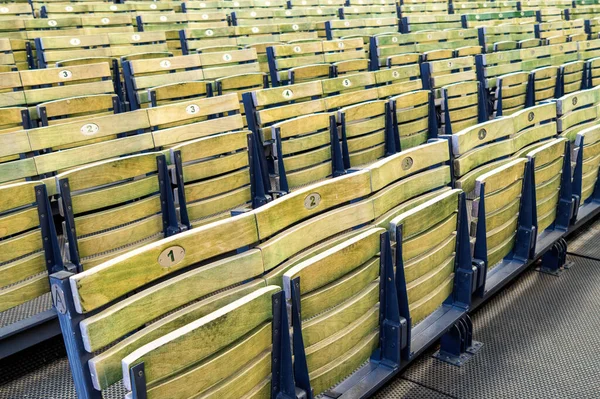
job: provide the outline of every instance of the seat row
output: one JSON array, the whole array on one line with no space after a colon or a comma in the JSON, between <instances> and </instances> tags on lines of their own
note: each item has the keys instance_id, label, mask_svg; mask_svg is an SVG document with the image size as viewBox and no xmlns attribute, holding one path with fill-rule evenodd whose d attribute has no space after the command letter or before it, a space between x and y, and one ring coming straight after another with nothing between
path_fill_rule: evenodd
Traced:
<instances>
[{"instance_id":1,"label":"seat row","mask_svg":"<svg viewBox=\"0 0 600 399\"><path fill-rule=\"evenodd\" d=\"M552 104L542 104L394 154L353 172L300 189L243 214L188 230L142 247L75 275L62 271L50 279L79 396L93 397L122 378L132 396L187 397L200 394L267 397L276 391L291 392L292 385L315 395L331 390L331 394L367 394L450 329L471 333L466 316L472 302L491 295L560 237L585 207L597 207L592 196L572 190L585 174L576 174L585 168L591 176L584 185L596 187L598 170L597 125L578 131L575 173L571 181L571 141L557 136L557 104L574 103L571 96ZM576 93L591 102L598 89ZM294 374L288 365L294 357Z\"/></svg>"}]
</instances>

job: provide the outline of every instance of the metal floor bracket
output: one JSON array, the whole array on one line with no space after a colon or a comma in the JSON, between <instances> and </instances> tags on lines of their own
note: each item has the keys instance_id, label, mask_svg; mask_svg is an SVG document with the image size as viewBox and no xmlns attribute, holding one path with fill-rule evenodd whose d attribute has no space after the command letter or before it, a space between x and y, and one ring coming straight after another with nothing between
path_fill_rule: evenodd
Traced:
<instances>
[{"instance_id":1,"label":"metal floor bracket","mask_svg":"<svg viewBox=\"0 0 600 399\"><path fill-rule=\"evenodd\" d=\"M554 243L551 248L542 255L540 267L536 268L537 271L551 275L558 276L566 269L568 269L575 265L573 261L567 261L567 243L565 239L561 238Z\"/></svg>"},{"instance_id":2,"label":"metal floor bracket","mask_svg":"<svg viewBox=\"0 0 600 399\"><path fill-rule=\"evenodd\" d=\"M481 349L483 343L472 340L472 334L473 328L470 316L466 315L460 319L441 337L440 344L440 349L433 354L433 357L444 362L460 367L464 365L469 360Z\"/></svg>"}]
</instances>

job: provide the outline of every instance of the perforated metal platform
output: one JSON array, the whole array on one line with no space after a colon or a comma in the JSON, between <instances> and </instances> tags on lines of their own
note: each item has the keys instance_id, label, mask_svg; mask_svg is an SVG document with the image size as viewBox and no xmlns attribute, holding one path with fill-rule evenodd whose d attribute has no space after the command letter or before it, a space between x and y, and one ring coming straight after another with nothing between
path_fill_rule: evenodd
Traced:
<instances>
[{"instance_id":1,"label":"perforated metal platform","mask_svg":"<svg viewBox=\"0 0 600 399\"><path fill-rule=\"evenodd\" d=\"M479 353L460 369L432 358L433 348L420 357L402 374L383 387L376 395L377 399L388 398L478 398L600 398L600 323L600 261L570 255L575 266L558 277L528 270L473 315L475 339L485 344ZM0 399L68 399L76 397L60 337L0 363ZM568 250L600 258L600 245L590 246L585 243L594 240L600 244L600 221L571 239ZM125 393L119 383L105 393L104 398L122 398Z\"/></svg>"}]
</instances>

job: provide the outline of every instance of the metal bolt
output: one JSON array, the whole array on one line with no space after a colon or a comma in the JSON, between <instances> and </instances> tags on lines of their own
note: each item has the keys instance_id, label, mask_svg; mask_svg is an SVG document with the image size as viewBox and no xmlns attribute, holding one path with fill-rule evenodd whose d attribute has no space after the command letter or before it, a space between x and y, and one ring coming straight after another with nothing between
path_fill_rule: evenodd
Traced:
<instances>
[{"instance_id":1,"label":"metal bolt","mask_svg":"<svg viewBox=\"0 0 600 399\"><path fill-rule=\"evenodd\" d=\"M141 378L143 376L143 372L141 369L138 373L138 374Z\"/></svg>"}]
</instances>

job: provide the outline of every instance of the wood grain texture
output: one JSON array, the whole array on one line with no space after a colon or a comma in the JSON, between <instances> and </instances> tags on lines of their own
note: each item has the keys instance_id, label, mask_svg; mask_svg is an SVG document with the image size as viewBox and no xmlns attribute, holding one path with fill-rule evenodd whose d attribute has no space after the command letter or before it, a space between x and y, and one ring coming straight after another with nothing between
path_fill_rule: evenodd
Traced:
<instances>
[{"instance_id":1,"label":"wood grain texture","mask_svg":"<svg viewBox=\"0 0 600 399\"><path fill-rule=\"evenodd\" d=\"M264 279L256 279L239 286L210 296L170 314L130 335L108 349L92 358L89 362L94 387L99 390L103 389L122 379L121 360L127 355L146 344L213 312L242 297L266 285Z\"/></svg>"},{"instance_id":2,"label":"wood grain texture","mask_svg":"<svg viewBox=\"0 0 600 399\"><path fill-rule=\"evenodd\" d=\"M400 238L395 237L397 226L402 225L402 239L403 241L429 229L433 226L444 220L458 209L458 196L462 191L458 189L454 189L444 193L402 214L395 217L390 223L391 240L396 240Z\"/></svg>"},{"instance_id":3,"label":"wood grain texture","mask_svg":"<svg viewBox=\"0 0 600 399\"><path fill-rule=\"evenodd\" d=\"M122 255L94 268L71 277L70 281L74 295L74 300L78 312L87 312L105 304L147 283L179 269L258 241L255 214L248 213L196 228L142 247ZM184 260L172 267L162 267L158 262L158 256L163 250L174 245L181 246L186 252Z\"/></svg>"},{"instance_id":4,"label":"wood grain texture","mask_svg":"<svg viewBox=\"0 0 600 399\"><path fill-rule=\"evenodd\" d=\"M0 311L4 311L36 298L50 291L48 276L45 273L27 280L0 291Z\"/></svg>"},{"instance_id":5,"label":"wood grain texture","mask_svg":"<svg viewBox=\"0 0 600 399\"><path fill-rule=\"evenodd\" d=\"M213 293L221 289L249 279L262 273L262 259L258 250L251 250L241 254L215 262L180 275L138 293L84 320L80 324L84 345L89 352L99 349L150 321L168 312L194 300Z\"/></svg>"},{"instance_id":6,"label":"wood grain texture","mask_svg":"<svg viewBox=\"0 0 600 399\"><path fill-rule=\"evenodd\" d=\"M159 384L148 390L148 398L162 398L185 399L201 394L211 395L206 391L216 384L222 384L222 381L243 371L247 363L252 361L264 352L270 353L270 349L272 338L271 323L265 323L239 340L200 364L170 380Z\"/></svg>"},{"instance_id":7,"label":"wood grain texture","mask_svg":"<svg viewBox=\"0 0 600 399\"><path fill-rule=\"evenodd\" d=\"M298 190L258 208L255 212L260 239L267 238L279 231L295 223L334 207L369 194L371 192L369 171L365 170L343 176L339 178L315 184ZM319 203L309 210L305 206L306 198L317 193L320 197Z\"/></svg>"},{"instance_id":8,"label":"wood grain texture","mask_svg":"<svg viewBox=\"0 0 600 399\"><path fill-rule=\"evenodd\" d=\"M329 337L344 328L363 315L379 301L379 281L377 280L367 286L360 292L346 301L340 304L331 310L309 320L304 322L302 328L303 341L306 348Z\"/></svg>"},{"instance_id":9,"label":"wood grain texture","mask_svg":"<svg viewBox=\"0 0 600 399\"><path fill-rule=\"evenodd\" d=\"M378 228L373 228L353 238L342 244L332 248L310 259L295 266L284 274L283 279L286 296L291 297L291 289L290 284L293 279L300 277L300 294L303 295L316 290L338 280L343 276L351 272L365 263L375 256L380 250L380 236L384 229Z\"/></svg>"},{"instance_id":10,"label":"wood grain texture","mask_svg":"<svg viewBox=\"0 0 600 399\"><path fill-rule=\"evenodd\" d=\"M188 367L214 354L238 340L250 331L271 320L272 316L272 295L279 291L279 287L267 286L241 298L218 310L162 337L144 346L122 359L124 386L131 390L131 382L128 376L130 368L142 361L145 365L146 381L150 384L163 378L174 375Z\"/></svg>"}]
</instances>

